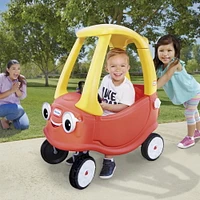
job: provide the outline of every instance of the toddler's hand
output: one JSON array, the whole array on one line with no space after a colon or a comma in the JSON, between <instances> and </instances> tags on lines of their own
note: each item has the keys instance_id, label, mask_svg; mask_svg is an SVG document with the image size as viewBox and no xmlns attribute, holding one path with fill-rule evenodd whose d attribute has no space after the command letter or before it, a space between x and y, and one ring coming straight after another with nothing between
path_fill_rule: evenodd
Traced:
<instances>
[{"instance_id":1,"label":"toddler's hand","mask_svg":"<svg viewBox=\"0 0 200 200\"><path fill-rule=\"evenodd\" d=\"M103 100L100 104L103 110L106 110L107 104L107 102L106 104Z\"/></svg>"}]
</instances>

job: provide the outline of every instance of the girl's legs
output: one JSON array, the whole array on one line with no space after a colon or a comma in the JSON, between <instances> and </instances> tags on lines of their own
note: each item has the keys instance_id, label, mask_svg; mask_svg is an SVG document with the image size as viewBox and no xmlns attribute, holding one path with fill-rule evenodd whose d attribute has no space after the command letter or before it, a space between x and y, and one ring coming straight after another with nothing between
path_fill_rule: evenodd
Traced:
<instances>
[{"instance_id":1,"label":"girl's legs","mask_svg":"<svg viewBox=\"0 0 200 200\"><path fill-rule=\"evenodd\" d=\"M196 139L200 138L200 119L198 109L197 112L195 114L196 125L196 129L194 135L194 139Z\"/></svg>"},{"instance_id":2,"label":"girl's legs","mask_svg":"<svg viewBox=\"0 0 200 200\"><path fill-rule=\"evenodd\" d=\"M199 130L200 132L200 120L199 113L197 108L200 100L200 93L193 98L185 103L184 102L185 110L185 115L187 123L188 133L186 137L178 144L178 147L183 148L187 148L194 145L195 144L194 139L195 129Z\"/></svg>"},{"instance_id":3,"label":"girl's legs","mask_svg":"<svg viewBox=\"0 0 200 200\"><path fill-rule=\"evenodd\" d=\"M198 108L195 114L196 128L200 133L200 118L198 110Z\"/></svg>"},{"instance_id":4,"label":"girl's legs","mask_svg":"<svg viewBox=\"0 0 200 200\"><path fill-rule=\"evenodd\" d=\"M199 132L199 138L200 136L200 119L198 110L196 108L196 112L194 111L195 112L193 120L195 120L195 124L189 124L191 123L191 119L188 123L188 120L187 122L188 126L187 124L188 130L188 136L193 137L194 137L195 131Z\"/></svg>"},{"instance_id":5,"label":"girl's legs","mask_svg":"<svg viewBox=\"0 0 200 200\"><path fill-rule=\"evenodd\" d=\"M28 128L29 126L29 122L28 118L21 105L13 104L2 104L4 105L0 105L0 117L4 117L5 118L9 121L13 121L14 127L17 129L23 130Z\"/></svg>"},{"instance_id":6,"label":"girl's legs","mask_svg":"<svg viewBox=\"0 0 200 200\"><path fill-rule=\"evenodd\" d=\"M186 109L185 110L185 116L187 121L188 131L188 136L193 137L194 135L195 129L199 130L200 132L200 119L198 110L198 106L200 99L200 94L197 94L195 97L185 103L184 105Z\"/></svg>"}]
</instances>

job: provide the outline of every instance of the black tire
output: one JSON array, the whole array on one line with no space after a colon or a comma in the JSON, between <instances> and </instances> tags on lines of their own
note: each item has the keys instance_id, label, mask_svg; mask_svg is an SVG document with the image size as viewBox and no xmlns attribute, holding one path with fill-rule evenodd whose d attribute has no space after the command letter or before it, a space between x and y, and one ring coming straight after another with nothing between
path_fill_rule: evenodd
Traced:
<instances>
[{"instance_id":1,"label":"black tire","mask_svg":"<svg viewBox=\"0 0 200 200\"><path fill-rule=\"evenodd\" d=\"M60 150L54 147L46 140L42 143L41 148L41 150L40 150L42 158L48 163L51 164L57 164L61 162L66 159L66 156L67 158L69 152L67 151Z\"/></svg>"},{"instance_id":2,"label":"black tire","mask_svg":"<svg viewBox=\"0 0 200 200\"><path fill-rule=\"evenodd\" d=\"M72 166L70 171L69 178L70 183L74 188L79 189L85 189L92 181L92 180L94 177L96 169L96 164L94 159L90 156L80 156L82 157L77 158L73 165Z\"/></svg>"},{"instance_id":3,"label":"black tire","mask_svg":"<svg viewBox=\"0 0 200 200\"><path fill-rule=\"evenodd\" d=\"M141 147L141 152L143 157L150 161L153 161L159 158L159 157L162 153L164 148L164 141L162 137L159 134L153 133L148 136L148 137L144 142Z\"/></svg>"}]
</instances>

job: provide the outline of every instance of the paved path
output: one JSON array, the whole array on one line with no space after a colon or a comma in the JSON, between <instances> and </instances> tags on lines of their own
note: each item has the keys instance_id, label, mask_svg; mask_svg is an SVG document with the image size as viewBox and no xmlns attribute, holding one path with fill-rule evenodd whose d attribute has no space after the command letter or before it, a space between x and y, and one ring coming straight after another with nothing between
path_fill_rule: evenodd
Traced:
<instances>
[{"instance_id":1,"label":"paved path","mask_svg":"<svg viewBox=\"0 0 200 200\"><path fill-rule=\"evenodd\" d=\"M184 121L180 123L161 124L155 132L159 133L164 138L165 144L165 150L159 159L152 162L148 161L142 157L139 148L128 154L116 157L117 168L115 174L112 179L106 180L101 180L98 176L101 167L102 155L96 152L91 152L91 155L95 158L97 165L96 175L91 184L85 190L78 190L71 187L68 178L70 168L64 162L56 165L50 165L44 162L40 155L40 148L41 144L44 140L44 138L13 142L3 143L0 144L0 199L5 200L80 200L155 200L196 200L200 199L200 139L194 147L185 150L177 149L176 144L186 135L186 125Z\"/></svg>"}]
</instances>

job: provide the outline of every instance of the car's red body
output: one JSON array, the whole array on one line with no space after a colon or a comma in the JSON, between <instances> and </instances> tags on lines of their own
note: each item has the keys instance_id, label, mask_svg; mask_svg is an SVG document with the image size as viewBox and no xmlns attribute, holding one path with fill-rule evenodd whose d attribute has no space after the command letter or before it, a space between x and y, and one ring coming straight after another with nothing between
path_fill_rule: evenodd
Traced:
<instances>
[{"instance_id":1,"label":"car's red body","mask_svg":"<svg viewBox=\"0 0 200 200\"><path fill-rule=\"evenodd\" d=\"M75 105L80 98L80 94L73 92L63 95L56 99L51 106L51 113L50 118L44 130L45 135L48 141L56 148L68 151L75 151L92 150L107 154L123 154L131 151L141 145L151 132L152 133L157 127L158 109L154 109L154 103L157 97L156 92L154 95L148 96L144 95L143 85L134 85L136 93L136 102L130 107L116 114L105 116L95 116L87 113L75 107ZM75 130L71 133L66 133L63 128L62 124L62 114L70 111L79 120L76 124ZM62 113L59 117L53 113L55 109L60 110Z\"/></svg>"}]
</instances>

